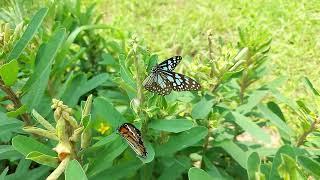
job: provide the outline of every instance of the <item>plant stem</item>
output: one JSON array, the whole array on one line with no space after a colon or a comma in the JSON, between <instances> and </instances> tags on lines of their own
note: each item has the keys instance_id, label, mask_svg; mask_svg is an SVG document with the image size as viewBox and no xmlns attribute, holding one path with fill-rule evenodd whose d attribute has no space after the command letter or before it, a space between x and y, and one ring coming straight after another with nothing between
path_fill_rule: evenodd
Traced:
<instances>
[{"instance_id":1,"label":"plant stem","mask_svg":"<svg viewBox=\"0 0 320 180\"><path fill-rule=\"evenodd\" d=\"M316 126L320 121L320 115L318 118L314 120L309 129L302 134L298 139L296 146L298 147L302 145L304 142L307 136L311 133L317 128Z\"/></svg>"},{"instance_id":2,"label":"plant stem","mask_svg":"<svg viewBox=\"0 0 320 180\"><path fill-rule=\"evenodd\" d=\"M14 105L15 108L17 109L21 107L22 105L21 101L20 100L11 88L5 85L2 79L0 79L0 89L7 94L8 99L11 100ZM25 125L30 125L30 116L29 118L28 114L24 113L20 115L22 120L25 122Z\"/></svg>"}]
</instances>

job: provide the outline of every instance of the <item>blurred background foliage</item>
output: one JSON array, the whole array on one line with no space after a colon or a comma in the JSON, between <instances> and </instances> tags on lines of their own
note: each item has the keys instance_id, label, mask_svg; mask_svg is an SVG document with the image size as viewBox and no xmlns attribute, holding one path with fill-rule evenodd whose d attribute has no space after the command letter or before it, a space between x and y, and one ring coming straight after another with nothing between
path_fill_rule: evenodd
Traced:
<instances>
[{"instance_id":1,"label":"blurred background foliage","mask_svg":"<svg viewBox=\"0 0 320 180\"><path fill-rule=\"evenodd\" d=\"M316 179L320 177L319 148L320 144L319 123L319 71L315 68L319 59L319 13L320 5L319 1L235 1L174 1L54 0L40 1L6 0L0 2L0 90L0 143L1 179L18 179L23 177L29 179L57 178L63 173L64 179L106 179L200 179ZM176 70L194 78L204 87L198 92L173 92L165 98L146 91L142 88L142 82L154 64L175 55L180 55L184 58ZM149 154L146 159L138 158L115 131L124 122L134 123L141 131Z\"/></svg>"}]
</instances>

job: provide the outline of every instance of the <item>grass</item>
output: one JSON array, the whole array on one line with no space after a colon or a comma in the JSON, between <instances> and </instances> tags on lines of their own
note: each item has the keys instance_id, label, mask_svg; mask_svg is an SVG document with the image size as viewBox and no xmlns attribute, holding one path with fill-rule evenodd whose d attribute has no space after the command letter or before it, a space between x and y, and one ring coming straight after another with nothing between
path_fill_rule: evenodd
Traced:
<instances>
[{"instance_id":1,"label":"grass","mask_svg":"<svg viewBox=\"0 0 320 180\"><path fill-rule=\"evenodd\" d=\"M161 59L177 54L202 59L207 51L208 45L206 33L211 29L213 33L215 41L213 45L214 48L218 46L219 37L223 39L228 44L236 45L238 38L238 33L237 28L242 27L251 26L258 31L265 31L270 34L273 40L270 59L272 68L270 80L278 76L283 75L288 76L288 81L283 88L287 96L307 98L305 93L302 89L301 78L307 75L316 87L320 87L320 82L319 77L320 69L316 67L320 62L320 36L319 32L320 28L320 2L317 0L304 0L300 1L282 0L275 0L271 1L263 0L234 0L230 1L218 0L209 1L197 0L192 1L182 0L156 1L158 0L145 1L108 0L101 1L100 10L104 12L104 21L115 26L136 34L144 40L145 44L149 47L150 51L158 53Z\"/></svg>"}]
</instances>

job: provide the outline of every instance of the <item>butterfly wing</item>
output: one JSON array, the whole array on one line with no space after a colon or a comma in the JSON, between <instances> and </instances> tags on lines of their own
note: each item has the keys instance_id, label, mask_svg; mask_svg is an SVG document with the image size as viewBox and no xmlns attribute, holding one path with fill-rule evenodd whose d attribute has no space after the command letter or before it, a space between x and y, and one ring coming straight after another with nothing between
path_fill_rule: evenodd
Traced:
<instances>
[{"instance_id":1,"label":"butterfly wing","mask_svg":"<svg viewBox=\"0 0 320 180\"><path fill-rule=\"evenodd\" d=\"M172 89L170 81L169 83L168 81L165 76L164 76L160 73L153 73L150 75L144 80L143 85L147 90L158 94L163 96L169 94L171 91Z\"/></svg>"},{"instance_id":2,"label":"butterfly wing","mask_svg":"<svg viewBox=\"0 0 320 180\"><path fill-rule=\"evenodd\" d=\"M180 56L174 56L164 61L157 66L162 70L167 71L173 71L178 64L179 64L182 59L182 57Z\"/></svg>"},{"instance_id":3,"label":"butterfly wing","mask_svg":"<svg viewBox=\"0 0 320 180\"><path fill-rule=\"evenodd\" d=\"M196 90L200 90L201 86L198 82L191 78L182 74L177 73L168 71L161 71L161 74L164 74L166 77L167 81L169 81L173 90L178 91L187 91Z\"/></svg>"}]
</instances>

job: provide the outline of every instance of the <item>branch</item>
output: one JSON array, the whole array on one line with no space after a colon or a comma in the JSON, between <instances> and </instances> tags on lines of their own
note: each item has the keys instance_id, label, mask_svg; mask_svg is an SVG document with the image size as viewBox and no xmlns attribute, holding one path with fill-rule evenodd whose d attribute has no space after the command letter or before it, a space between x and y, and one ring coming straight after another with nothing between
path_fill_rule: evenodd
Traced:
<instances>
[{"instance_id":1,"label":"branch","mask_svg":"<svg viewBox=\"0 0 320 180\"><path fill-rule=\"evenodd\" d=\"M317 127L316 126L320 121L320 115L318 118L314 120L314 121L311 125L309 129L302 134L298 139L296 146L298 147L302 145L306 139L308 135L314 131Z\"/></svg>"},{"instance_id":2,"label":"branch","mask_svg":"<svg viewBox=\"0 0 320 180\"><path fill-rule=\"evenodd\" d=\"M21 101L20 100L11 88L5 85L2 79L0 79L0 89L7 94L7 98L12 101L13 104L16 109L20 108L22 105ZM30 118L28 114L24 113L20 115L21 119L25 122L26 125L30 125Z\"/></svg>"}]
</instances>

